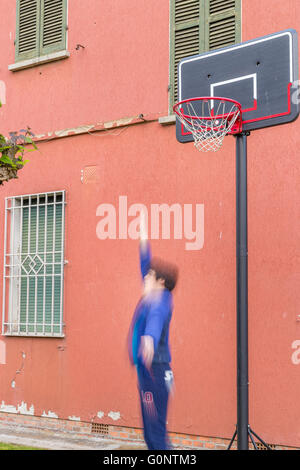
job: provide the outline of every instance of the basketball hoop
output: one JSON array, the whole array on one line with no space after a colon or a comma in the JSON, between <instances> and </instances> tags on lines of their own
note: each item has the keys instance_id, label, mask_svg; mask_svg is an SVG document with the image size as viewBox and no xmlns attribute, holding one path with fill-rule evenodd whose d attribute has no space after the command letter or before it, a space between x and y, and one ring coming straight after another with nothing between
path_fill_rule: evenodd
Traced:
<instances>
[{"instance_id":1,"label":"basketball hoop","mask_svg":"<svg viewBox=\"0 0 300 470\"><path fill-rule=\"evenodd\" d=\"M229 134L236 134L242 132L242 112L240 103L231 99L218 97L199 97L188 99L181 101L174 105L173 109L183 126L182 133L184 135L192 134L195 147L200 151L206 152L211 151L217 151L222 145L224 137Z\"/></svg>"}]
</instances>

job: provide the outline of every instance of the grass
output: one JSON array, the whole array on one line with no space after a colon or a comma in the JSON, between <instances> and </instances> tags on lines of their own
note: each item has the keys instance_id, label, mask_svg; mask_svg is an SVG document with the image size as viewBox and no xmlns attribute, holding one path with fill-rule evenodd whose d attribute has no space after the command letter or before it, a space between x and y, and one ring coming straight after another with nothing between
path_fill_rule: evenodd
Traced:
<instances>
[{"instance_id":1,"label":"grass","mask_svg":"<svg viewBox=\"0 0 300 470\"><path fill-rule=\"evenodd\" d=\"M31 447L19 445L14 444L2 443L0 441L0 451L3 450L43 450L43 449Z\"/></svg>"}]
</instances>

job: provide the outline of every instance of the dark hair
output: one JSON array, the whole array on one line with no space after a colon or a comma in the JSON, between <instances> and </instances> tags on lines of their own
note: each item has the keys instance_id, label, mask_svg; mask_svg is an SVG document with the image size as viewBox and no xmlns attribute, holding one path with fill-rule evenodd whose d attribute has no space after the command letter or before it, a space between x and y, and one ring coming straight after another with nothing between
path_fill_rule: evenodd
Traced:
<instances>
[{"instance_id":1,"label":"dark hair","mask_svg":"<svg viewBox=\"0 0 300 470\"><path fill-rule=\"evenodd\" d=\"M165 282L165 286L170 292L174 289L177 282L178 276L178 269L176 265L166 262L158 258L154 257L151 261L150 269L152 269L155 273L156 279L163 279Z\"/></svg>"}]
</instances>

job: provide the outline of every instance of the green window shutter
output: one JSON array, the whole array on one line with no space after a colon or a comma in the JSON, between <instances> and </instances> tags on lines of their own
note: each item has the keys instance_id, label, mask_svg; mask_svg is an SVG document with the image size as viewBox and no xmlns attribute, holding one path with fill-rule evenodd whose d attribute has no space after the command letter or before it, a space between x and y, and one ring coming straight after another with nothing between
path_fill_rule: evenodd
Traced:
<instances>
[{"instance_id":1,"label":"green window shutter","mask_svg":"<svg viewBox=\"0 0 300 470\"><path fill-rule=\"evenodd\" d=\"M241 41L241 0L209 0L208 5L208 11L206 12L205 35L205 50L211 50L232 45Z\"/></svg>"},{"instance_id":2,"label":"green window shutter","mask_svg":"<svg viewBox=\"0 0 300 470\"><path fill-rule=\"evenodd\" d=\"M54 52L66 49L66 16L67 4L66 0L41 0L41 16L40 39L40 55L45 55Z\"/></svg>"},{"instance_id":3,"label":"green window shutter","mask_svg":"<svg viewBox=\"0 0 300 470\"><path fill-rule=\"evenodd\" d=\"M16 52L15 61L17 62L45 55L62 50L66 50L67 13L67 0L17 0L17 16L16 39Z\"/></svg>"},{"instance_id":4,"label":"green window shutter","mask_svg":"<svg viewBox=\"0 0 300 470\"><path fill-rule=\"evenodd\" d=\"M171 19L170 24L170 110L172 114L172 108L178 97L178 87L177 70L179 61L184 58L214 49L227 46L241 41L241 0L170 0L171 9L170 14Z\"/></svg>"},{"instance_id":5,"label":"green window shutter","mask_svg":"<svg viewBox=\"0 0 300 470\"><path fill-rule=\"evenodd\" d=\"M200 14L201 0L171 0L171 29L170 46L171 50L170 65L170 101L171 107L177 101L178 91L178 79L177 74L178 63L185 57L198 54L200 50Z\"/></svg>"},{"instance_id":6,"label":"green window shutter","mask_svg":"<svg viewBox=\"0 0 300 470\"><path fill-rule=\"evenodd\" d=\"M17 0L17 17L16 40L16 56L15 60L18 61L29 59L38 56L39 50L39 30L40 0Z\"/></svg>"}]
</instances>

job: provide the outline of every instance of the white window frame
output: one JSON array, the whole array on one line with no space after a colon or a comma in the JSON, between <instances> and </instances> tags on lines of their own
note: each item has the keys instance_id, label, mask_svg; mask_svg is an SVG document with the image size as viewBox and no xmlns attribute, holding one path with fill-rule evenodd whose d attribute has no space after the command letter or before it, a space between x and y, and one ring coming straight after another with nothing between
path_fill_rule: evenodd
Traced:
<instances>
[{"instance_id":1,"label":"white window frame","mask_svg":"<svg viewBox=\"0 0 300 470\"><path fill-rule=\"evenodd\" d=\"M65 263L64 254L65 232L65 190L51 192L7 197L5 201L4 255L3 286L3 311L2 334L8 336L64 337L63 310L64 284L64 267ZM30 222L31 210L32 206L37 207L45 206L45 229L44 252L38 251L38 234L39 210L37 211L36 250L31 253L29 249L30 240L28 235L28 252L21 254L23 219L23 208L29 208L29 234L31 229ZM56 225L56 204L62 204L62 227L61 247L57 250L54 245ZM29 323L28 294L30 277L35 279L35 315L34 322ZM53 250L47 252L47 238L49 234L47 230L47 209L50 205L54 205L53 232ZM44 280L42 321L37 322L37 276ZM51 322L46 321L45 308L46 277L52 277L53 281L51 288ZM21 324L21 278L27 278L27 291L26 322ZM59 311L59 322L54 323L54 279L59 280L60 284ZM36 259L44 269L36 268ZM56 273L55 266L60 266L60 273ZM52 266L50 275L46 268ZM56 255L60 256L60 261L56 261ZM53 197L53 202L49 202L49 197ZM53 261L48 261L49 255ZM61 200L56 199L59 195ZM27 259L23 257L27 254ZM34 199L35 203L31 204Z\"/></svg>"}]
</instances>

